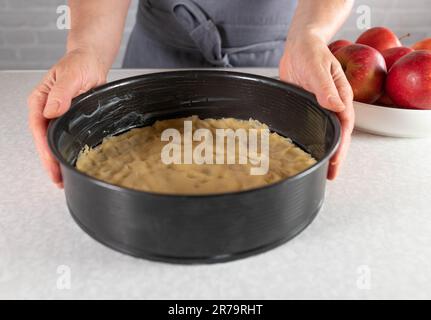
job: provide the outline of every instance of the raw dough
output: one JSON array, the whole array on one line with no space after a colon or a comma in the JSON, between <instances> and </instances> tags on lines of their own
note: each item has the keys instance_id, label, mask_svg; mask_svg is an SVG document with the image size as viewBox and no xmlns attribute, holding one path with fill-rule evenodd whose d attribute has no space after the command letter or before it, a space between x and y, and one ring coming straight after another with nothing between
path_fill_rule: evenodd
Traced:
<instances>
[{"instance_id":1,"label":"raw dough","mask_svg":"<svg viewBox=\"0 0 431 320\"><path fill-rule=\"evenodd\" d=\"M247 121L230 118L201 120L196 116L191 117L158 121L151 126L133 129L120 135L105 138L101 144L93 148L85 147L78 157L76 165L77 169L91 176L116 185L144 191L167 194L211 194L246 190L274 183L282 179L295 175L315 164L316 160L307 153L293 144L291 140L274 133L269 133L269 171L263 175L250 175L250 169L259 166L248 161L244 164L238 164L238 160L233 164L197 164L164 164L161 159L162 150L169 142L161 140L161 133L168 128L174 128L180 131L184 139L184 120L191 120L193 129L206 128L211 130L215 140L217 128L246 129L267 129L266 125L254 120ZM193 141L193 150L201 142ZM215 141L212 153L216 153ZM238 146L235 153L238 157ZM262 140L258 139L258 147Z\"/></svg>"}]
</instances>

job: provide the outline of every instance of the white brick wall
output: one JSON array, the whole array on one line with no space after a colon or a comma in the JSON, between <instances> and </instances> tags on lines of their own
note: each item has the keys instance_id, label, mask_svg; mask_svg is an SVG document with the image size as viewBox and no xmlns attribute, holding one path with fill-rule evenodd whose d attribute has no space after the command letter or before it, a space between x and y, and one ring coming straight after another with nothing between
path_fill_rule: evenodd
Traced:
<instances>
[{"instance_id":1,"label":"white brick wall","mask_svg":"<svg viewBox=\"0 0 431 320\"><path fill-rule=\"evenodd\" d=\"M67 2L66 0L0 0L0 69L33 69L48 68L63 54L67 32L56 28L57 15L56 10L58 6ZM411 37L405 40L405 44L410 44L423 37L431 37L431 0L356 0L355 7L350 17L341 31L337 34L336 38L346 38L354 41L361 32L357 27L358 14L356 12L356 8L361 5L368 5L371 9L371 22L373 26L384 25L390 27L400 36L411 32ZM133 25L136 12L137 0L133 0L127 21L120 53L113 67L120 67L126 43Z\"/></svg>"},{"instance_id":2,"label":"white brick wall","mask_svg":"<svg viewBox=\"0 0 431 320\"><path fill-rule=\"evenodd\" d=\"M67 30L57 30L56 23L58 16L56 10L58 6L66 4L68 0L0 0L0 70L5 69L44 69L48 68L63 55L65 48L67 34ZM119 56L115 62L114 67L120 67L126 44L134 23L137 4L137 0L132 0L132 5L129 12Z\"/></svg>"}]
</instances>

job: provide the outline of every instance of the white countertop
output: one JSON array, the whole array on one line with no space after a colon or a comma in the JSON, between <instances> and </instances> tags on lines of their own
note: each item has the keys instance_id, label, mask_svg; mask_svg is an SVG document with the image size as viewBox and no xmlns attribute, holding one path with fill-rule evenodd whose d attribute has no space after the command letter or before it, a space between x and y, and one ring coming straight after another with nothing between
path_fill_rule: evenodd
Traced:
<instances>
[{"instance_id":1,"label":"white countertop","mask_svg":"<svg viewBox=\"0 0 431 320\"><path fill-rule=\"evenodd\" d=\"M164 264L137 259L111 250L93 240L76 225L68 213L63 192L52 185L40 165L28 130L26 96L44 74L38 71L0 71L0 122L1 126L0 157L0 298L70 298L219 299L356 298L431 298L431 139L395 139L355 132L348 160L341 175L336 181L328 183L326 201L319 215L305 231L288 243L272 251L242 260L223 264L190 266ZM111 80L143 73L149 70L111 71ZM276 70L247 69L271 76L277 75ZM70 290L61 286L62 280L67 280L70 271Z\"/></svg>"}]
</instances>

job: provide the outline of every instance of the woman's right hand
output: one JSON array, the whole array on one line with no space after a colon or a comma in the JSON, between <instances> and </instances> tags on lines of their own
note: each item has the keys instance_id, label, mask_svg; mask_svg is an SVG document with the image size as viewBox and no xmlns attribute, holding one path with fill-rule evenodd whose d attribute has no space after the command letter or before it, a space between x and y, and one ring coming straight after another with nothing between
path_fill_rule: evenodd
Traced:
<instances>
[{"instance_id":1,"label":"woman's right hand","mask_svg":"<svg viewBox=\"0 0 431 320\"><path fill-rule=\"evenodd\" d=\"M109 69L98 57L92 49L77 49L69 52L52 67L41 81L31 93L28 98L29 114L29 124L36 146L39 155L44 166L48 172L53 182L60 188L63 186L59 165L51 153L47 141L47 129L49 121L64 114L70 107L71 101L74 97L106 82L106 77Z\"/></svg>"}]
</instances>

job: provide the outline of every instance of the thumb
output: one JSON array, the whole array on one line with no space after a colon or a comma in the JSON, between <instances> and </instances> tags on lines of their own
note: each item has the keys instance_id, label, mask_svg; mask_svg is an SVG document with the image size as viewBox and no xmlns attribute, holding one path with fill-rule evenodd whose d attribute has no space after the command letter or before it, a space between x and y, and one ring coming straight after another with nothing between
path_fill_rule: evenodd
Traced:
<instances>
[{"instance_id":1,"label":"thumb","mask_svg":"<svg viewBox=\"0 0 431 320\"><path fill-rule=\"evenodd\" d=\"M48 95L47 102L44 109L43 113L44 117L50 119L55 118L60 116L68 110L70 106L71 101L78 93L81 87L80 77L76 76L71 73L69 73L58 77L58 78Z\"/></svg>"},{"instance_id":2,"label":"thumb","mask_svg":"<svg viewBox=\"0 0 431 320\"><path fill-rule=\"evenodd\" d=\"M315 94L318 101L321 106L332 111L336 112L340 112L344 110L345 106L340 96L337 88L334 82L331 70L326 70L322 68L315 73L311 78L309 83L310 87L309 90Z\"/></svg>"}]
</instances>

